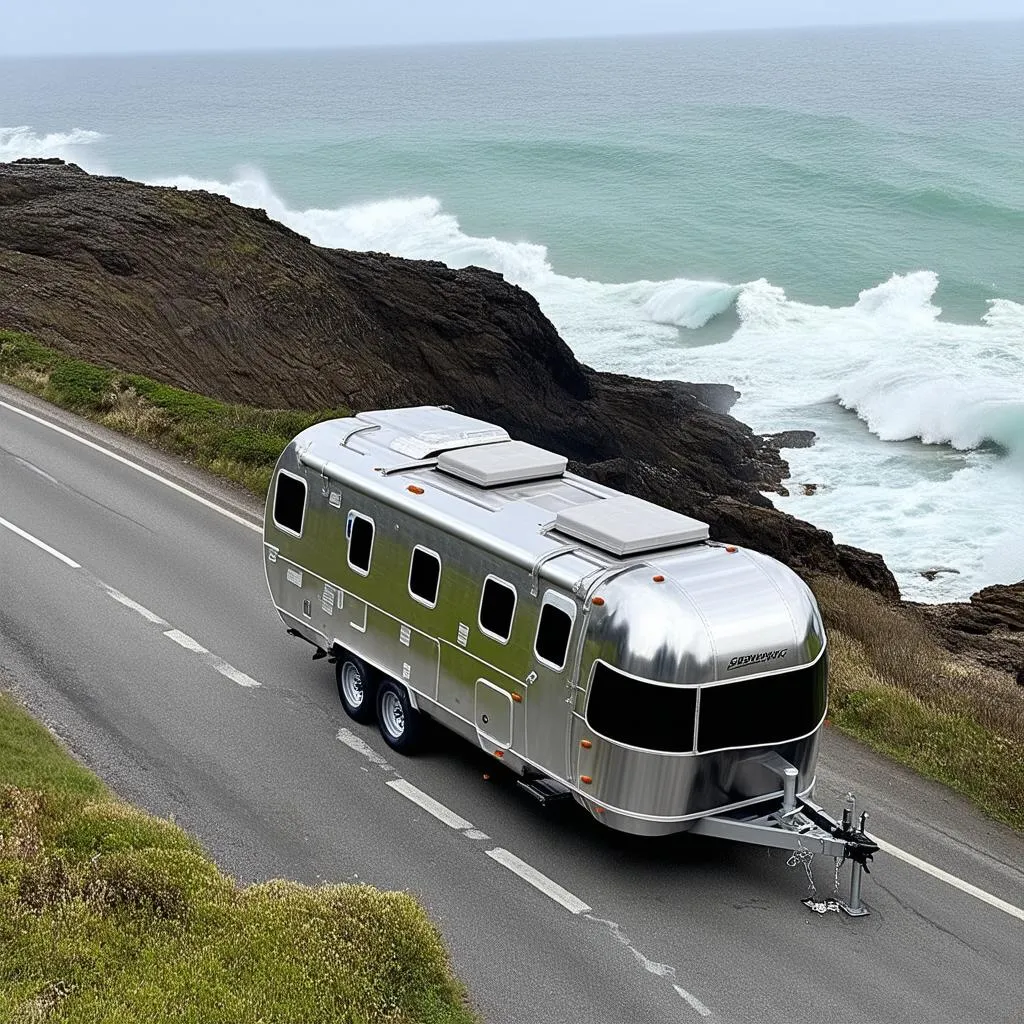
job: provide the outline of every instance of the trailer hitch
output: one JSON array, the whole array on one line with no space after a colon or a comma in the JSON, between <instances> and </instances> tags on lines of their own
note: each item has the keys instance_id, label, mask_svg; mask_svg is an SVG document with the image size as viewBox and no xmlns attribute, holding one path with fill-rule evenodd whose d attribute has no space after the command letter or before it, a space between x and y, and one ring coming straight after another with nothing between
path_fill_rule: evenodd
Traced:
<instances>
[{"instance_id":1,"label":"trailer hitch","mask_svg":"<svg viewBox=\"0 0 1024 1024\"><path fill-rule=\"evenodd\" d=\"M855 826L856 798L848 792L841 822L836 822L814 804L804 802L803 813L820 828L826 831L843 844L843 857L837 860L837 876L842 863L851 861L850 895L847 902L838 901L838 908L848 915L857 917L869 914L861 899L861 886L863 873L871 874L867 864L879 850L877 843L867 834L866 827L868 816L866 811L861 813L859 823Z\"/></svg>"}]
</instances>

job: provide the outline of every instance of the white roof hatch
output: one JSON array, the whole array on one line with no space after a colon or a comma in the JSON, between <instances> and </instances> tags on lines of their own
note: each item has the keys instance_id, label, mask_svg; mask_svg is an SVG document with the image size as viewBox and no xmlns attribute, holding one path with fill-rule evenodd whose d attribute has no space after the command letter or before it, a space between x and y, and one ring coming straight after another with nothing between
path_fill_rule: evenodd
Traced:
<instances>
[{"instance_id":1,"label":"white roof hatch","mask_svg":"<svg viewBox=\"0 0 1024 1024\"><path fill-rule=\"evenodd\" d=\"M556 513L555 529L570 537L584 542L619 557L635 555L705 541L710 537L707 524L630 495L621 495L573 506Z\"/></svg>"},{"instance_id":2,"label":"white roof hatch","mask_svg":"<svg viewBox=\"0 0 1024 1024\"><path fill-rule=\"evenodd\" d=\"M464 448L443 453L438 457L437 468L449 474L482 487L492 487L562 476L567 464L567 458L520 441L504 442Z\"/></svg>"}]
</instances>

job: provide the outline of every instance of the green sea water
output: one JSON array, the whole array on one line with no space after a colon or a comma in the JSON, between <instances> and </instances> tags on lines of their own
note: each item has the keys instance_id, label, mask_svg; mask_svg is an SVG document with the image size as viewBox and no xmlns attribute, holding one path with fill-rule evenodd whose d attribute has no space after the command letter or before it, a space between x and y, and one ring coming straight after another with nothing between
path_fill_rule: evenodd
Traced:
<instances>
[{"instance_id":1,"label":"green sea water","mask_svg":"<svg viewBox=\"0 0 1024 1024\"><path fill-rule=\"evenodd\" d=\"M809 426L820 434L814 450L789 453L795 481L818 484L813 496L796 486L782 507L835 531L838 539L883 551L907 593L927 600L964 596L981 584L1024 577L1024 312L1024 21L1009 24L850 29L324 52L0 61L0 157L59 154L119 175L216 189L277 216L320 243L489 266L532 291L580 357L593 365L642 375L731 382L744 393L735 413L760 431ZM959 570L928 583L919 572L937 563Z\"/></svg>"}]
</instances>

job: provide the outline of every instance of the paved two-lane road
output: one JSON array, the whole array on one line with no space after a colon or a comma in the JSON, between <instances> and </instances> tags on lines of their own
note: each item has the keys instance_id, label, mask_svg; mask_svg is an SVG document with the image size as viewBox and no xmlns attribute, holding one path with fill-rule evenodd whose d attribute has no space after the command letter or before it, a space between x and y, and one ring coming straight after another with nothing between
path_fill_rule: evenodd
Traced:
<instances>
[{"instance_id":1,"label":"paved two-lane road","mask_svg":"<svg viewBox=\"0 0 1024 1024\"><path fill-rule=\"evenodd\" d=\"M811 915L798 901L808 890L804 870L787 868L785 855L703 839L640 840L603 830L571 805L547 812L521 793L488 756L442 736L425 756L404 760L387 749L373 729L353 725L340 709L330 665L310 661L310 647L286 636L269 600L263 575L258 508L173 462L0 388L0 686L13 688L124 796L193 830L227 871L246 881L284 875L306 881L361 881L410 890L421 898L445 934L458 970L486 1021L538 1024L684 1021L1018 1023L1024 1016L1024 847L1020 837L985 820L961 801L833 735L826 736L817 797L836 808L842 792L855 788L877 834L953 877L946 881L890 855L879 855L864 890L873 915L863 920ZM813 873L820 890L832 889L832 861L816 861ZM156 472L152 476L78 440L84 437ZM216 509L169 485L168 478L205 497Z\"/></svg>"}]
</instances>

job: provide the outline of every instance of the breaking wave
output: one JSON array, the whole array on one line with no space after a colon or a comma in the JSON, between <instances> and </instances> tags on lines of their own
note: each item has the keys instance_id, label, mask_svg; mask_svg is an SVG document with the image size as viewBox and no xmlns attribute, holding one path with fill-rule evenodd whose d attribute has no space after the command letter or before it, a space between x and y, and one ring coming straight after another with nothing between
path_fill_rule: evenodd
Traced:
<instances>
[{"instance_id":1,"label":"breaking wave","mask_svg":"<svg viewBox=\"0 0 1024 1024\"><path fill-rule=\"evenodd\" d=\"M103 136L99 132L77 128L67 132L57 132L40 135L36 133L28 126L0 127L0 160L5 162L23 158L58 157L69 161L80 162L83 148L88 147L102 140Z\"/></svg>"}]
</instances>

